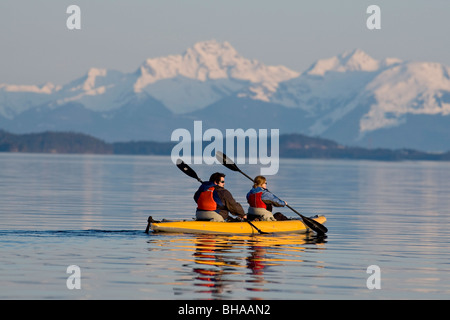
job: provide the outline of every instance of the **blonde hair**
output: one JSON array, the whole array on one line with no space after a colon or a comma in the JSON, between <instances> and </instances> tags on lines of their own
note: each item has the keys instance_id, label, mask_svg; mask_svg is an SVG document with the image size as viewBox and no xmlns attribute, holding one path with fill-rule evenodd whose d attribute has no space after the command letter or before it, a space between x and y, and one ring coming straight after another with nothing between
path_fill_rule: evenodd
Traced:
<instances>
[{"instance_id":1,"label":"blonde hair","mask_svg":"<svg viewBox=\"0 0 450 320\"><path fill-rule=\"evenodd\" d=\"M260 186L266 182L266 178L263 176L257 176L256 178L255 176L253 188L256 188Z\"/></svg>"}]
</instances>

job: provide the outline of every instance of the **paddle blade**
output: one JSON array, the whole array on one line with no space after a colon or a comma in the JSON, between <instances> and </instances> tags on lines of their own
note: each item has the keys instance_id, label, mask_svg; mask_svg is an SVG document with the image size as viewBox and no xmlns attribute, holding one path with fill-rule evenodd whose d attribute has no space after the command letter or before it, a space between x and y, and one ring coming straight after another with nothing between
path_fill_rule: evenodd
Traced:
<instances>
[{"instance_id":1,"label":"paddle blade","mask_svg":"<svg viewBox=\"0 0 450 320\"><path fill-rule=\"evenodd\" d=\"M203 182L202 181L197 175L196 172L192 169L180 159L178 159L177 162L176 166L183 172L187 175L199 181L199 182Z\"/></svg>"},{"instance_id":2,"label":"paddle blade","mask_svg":"<svg viewBox=\"0 0 450 320\"><path fill-rule=\"evenodd\" d=\"M228 157L223 153L221 151L217 151L216 154L216 159L222 164L231 170L235 171L240 172L240 170L234 162L233 160Z\"/></svg>"},{"instance_id":3,"label":"paddle blade","mask_svg":"<svg viewBox=\"0 0 450 320\"><path fill-rule=\"evenodd\" d=\"M322 236L323 235L328 232L328 230L325 226L318 222L312 219L308 218L304 216L301 216L302 219L305 225L317 233L317 234Z\"/></svg>"},{"instance_id":4,"label":"paddle blade","mask_svg":"<svg viewBox=\"0 0 450 320\"><path fill-rule=\"evenodd\" d=\"M322 236L323 235L327 232L328 232L328 229L320 223L310 218L305 217L289 205L286 205L286 206L302 218L303 223L308 227L317 233L317 234Z\"/></svg>"}]
</instances>

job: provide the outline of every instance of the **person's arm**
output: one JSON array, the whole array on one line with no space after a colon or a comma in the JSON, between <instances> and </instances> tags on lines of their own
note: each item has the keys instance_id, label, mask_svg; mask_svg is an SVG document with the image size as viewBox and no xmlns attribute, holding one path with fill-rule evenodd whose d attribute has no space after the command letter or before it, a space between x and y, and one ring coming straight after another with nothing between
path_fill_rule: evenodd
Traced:
<instances>
[{"instance_id":1,"label":"person's arm","mask_svg":"<svg viewBox=\"0 0 450 320\"><path fill-rule=\"evenodd\" d=\"M200 187L196 192L193 197L195 202L197 203L199 197L201 192Z\"/></svg>"},{"instance_id":2,"label":"person's arm","mask_svg":"<svg viewBox=\"0 0 450 320\"><path fill-rule=\"evenodd\" d=\"M225 190L220 191L222 192L222 198L225 206L228 211L232 214L238 216L243 217L246 215L243 208L240 203L236 202L235 200L229 191L225 189Z\"/></svg>"},{"instance_id":3,"label":"person's arm","mask_svg":"<svg viewBox=\"0 0 450 320\"><path fill-rule=\"evenodd\" d=\"M261 198L264 203L272 205L276 207L283 207L287 205L287 203L266 190L264 190L262 194Z\"/></svg>"}]
</instances>

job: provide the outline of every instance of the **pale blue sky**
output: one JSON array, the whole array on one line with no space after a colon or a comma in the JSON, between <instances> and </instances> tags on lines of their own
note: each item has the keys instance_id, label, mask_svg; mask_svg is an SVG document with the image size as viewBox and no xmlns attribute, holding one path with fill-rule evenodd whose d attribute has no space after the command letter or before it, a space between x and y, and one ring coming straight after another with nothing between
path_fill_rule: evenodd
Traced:
<instances>
[{"instance_id":1,"label":"pale blue sky","mask_svg":"<svg viewBox=\"0 0 450 320\"><path fill-rule=\"evenodd\" d=\"M355 48L360 48L375 58L395 57L406 60L432 61L450 65L450 44L448 33L450 29L450 0L321 0L309 1L287 0L64 0L0 0L0 83L19 84L40 84L48 81L58 84L64 84L85 74L90 67L114 69L133 73L146 58L181 53L196 42L213 39L230 42L244 57L258 60L269 65L284 65L301 73L317 59L330 57ZM66 10L71 3L81 7L81 30L69 31L66 26L67 15ZM370 30L366 29L367 7L375 3L381 7L381 30Z\"/></svg>"}]
</instances>

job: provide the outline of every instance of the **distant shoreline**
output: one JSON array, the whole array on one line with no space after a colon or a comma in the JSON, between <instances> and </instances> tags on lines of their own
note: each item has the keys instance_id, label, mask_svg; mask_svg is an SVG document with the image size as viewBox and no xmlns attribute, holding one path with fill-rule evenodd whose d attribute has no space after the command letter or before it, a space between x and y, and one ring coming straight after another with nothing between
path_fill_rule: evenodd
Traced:
<instances>
[{"instance_id":1,"label":"distant shoreline","mask_svg":"<svg viewBox=\"0 0 450 320\"><path fill-rule=\"evenodd\" d=\"M86 134L67 132L52 132L48 131L40 133L14 134L0 130L0 152L75 154L105 154L128 155L171 155L172 148L178 143L172 142L138 141L108 143L102 140ZM342 159L391 161L414 160L437 161L450 161L450 152L440 153L432 153L409 149L398 149L394 150L382 148L370 149L359 147L350 147L341 145L331 140L307 136L299 134L284 134L279 136L279 158L314 159Z\"/></svg>"}]
</instances>

